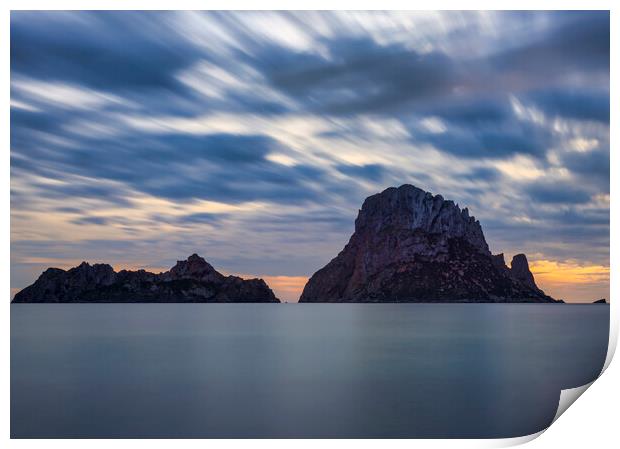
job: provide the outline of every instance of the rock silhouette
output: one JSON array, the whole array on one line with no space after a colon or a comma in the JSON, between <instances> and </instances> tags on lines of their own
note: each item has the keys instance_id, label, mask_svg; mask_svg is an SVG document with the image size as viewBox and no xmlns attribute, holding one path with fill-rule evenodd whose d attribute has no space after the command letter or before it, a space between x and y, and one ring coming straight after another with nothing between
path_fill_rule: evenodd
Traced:
<instances>
[{"instance_id":1,"label":"rock silhouette","mask_svg":"<svg viewBox=\"0 0 620 449\"><path fill-rule=\"evenodd\" d=\"M510 269L506 266L503 254L491 255L479 222L469 214L467 208L462 210L453 202L410 185L404 185L398 188L390 188L365 200L355 222L355 231L344 249L330 262L312 276L306 285L299 302L557 302L537 287L525 255L519 254L514 257Z\"/></svg>"},{"instance_id":2,"label":"rock silhouette","mask_svg":"<svg viewBox=\"0 0 620 449\"><path fill-rule=\"evenodd\" d=\"M200 256L194 254L184 261L178 261L176 265L167 272L156 274L142 270L134 271L123 270L117 273L107 264L89 264L84 262L77 267L67 270L51 268L42 273L35 283L19 292L14 296L13 303L66 302L279 302L272 291L262 279L253 279L245 280L236 276L225 276L218 272Z\"/></svg>"}]
</instances>

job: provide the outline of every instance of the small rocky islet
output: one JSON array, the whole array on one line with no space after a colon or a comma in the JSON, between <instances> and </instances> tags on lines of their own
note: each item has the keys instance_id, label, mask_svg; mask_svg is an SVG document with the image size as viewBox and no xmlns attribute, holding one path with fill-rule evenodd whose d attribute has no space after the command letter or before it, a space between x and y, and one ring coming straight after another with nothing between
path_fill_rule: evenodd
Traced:
<instances>
[{"instance_id":1,"label":"small rocky islet","mask_svg":"<svg viewBox=\"0 0 620 449\"><path fill-rule=\"evenodd\" d=\"M39 303L60 302L64 303L91 302L152 302L156 303L193 302L211 302L218 303L241 302L264 302L275 303L279 301L263 279L245 279L235 276L226 276L218 272L200 256L193 254L187 260L179 261L169 271L157 274L142 270L134 271L123 270L116 273L111 266L106 264L89 264L85 262L76 267L66 270L50 268L43 272L34 284L24 289L15 295L13 303Z\"/></svg>"},{"instance_id":2,"label":"small rocky islet","mask_svg":"<svg viewBox=\"0 0 620 449\"><path fill-rule=\"evenodd\" d=\"M355 222L355 230L348 243L338 255L309 279L300 298L301 303L341 302L345 303L360 302L386 303L393 302L439 302L562 303L545 294L536 284L525 254L515 254L508 268L502 254L493 255L490 251L479 222L469 212L467 208L461 210L454 202L406 184L396 188L392 187L365 200ZM30 286L17 293L13 299L14 303L81 302L261 302L275 303L280 302L263 279L246 279L221 274L200 256L194 254L186 260L180 261L167 272L156 274L141 270L116 272L109 264L83 264L68 270L49 268Z\"/></svg>"}]
</instances>

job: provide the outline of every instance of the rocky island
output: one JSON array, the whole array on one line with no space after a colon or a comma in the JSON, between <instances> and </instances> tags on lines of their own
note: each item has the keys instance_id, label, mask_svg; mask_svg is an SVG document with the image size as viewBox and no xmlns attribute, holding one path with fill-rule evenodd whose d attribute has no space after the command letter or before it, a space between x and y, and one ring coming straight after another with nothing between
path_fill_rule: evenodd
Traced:
<instances>
[{"instance_id":1,"label":"rocky island","mask_svg":"<svg viewBox=\"0 0 620 449\"><path fill-rule=\"evenodd\" d=\"M264 302L275 303L280 302L262 278L245 280L236 276L225 276L217 271L199 255L193 254L187 260L179 261L169 271L157 274L147 272L143 270L115 272L111 266L106 264L89 264L85 262L76 267L66 270L51 267L42 273L35 283L17 293L13 299L13 303L58 303L97 302L153 302L157 303L178 302L220 303L225 302Z\"/></svg>"},{"instance_id":2,"label":"rocky island","mask_svg":"<svg viewBox=\"0 0 620 449\"><path fill-rule=\"evenodd\" d=\"M309 279L300 298L301 303L324 302L513 302L559 303L537 287L524 253L514 256L510 267L506 266L503 254L493 255L490 251L479 222L465 209L461 210L455 203L411 185L403 185L398 188L390 188L365 200L355 222L355 230L348 243L338 255Z\"/></svg>"}]
</instances>

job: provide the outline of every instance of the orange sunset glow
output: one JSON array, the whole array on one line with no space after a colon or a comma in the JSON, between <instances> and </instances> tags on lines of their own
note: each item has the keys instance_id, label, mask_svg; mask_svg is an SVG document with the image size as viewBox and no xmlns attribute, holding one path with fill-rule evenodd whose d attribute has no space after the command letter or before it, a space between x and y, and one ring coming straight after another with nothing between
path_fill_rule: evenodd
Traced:
<instances>
[{"instance_id":1,"label":"orange sunset glow","mask_svg":"<svg viewBox=\"0 0 620 449\"><path fill-rule=\"evenodd\" d=\"M530 268L535 277L538 286L556 298L563 299L568 302L581 302L586 298L609 298L610 267L601 265L582 265L575 261L568 261L562 262L546 260L535 260L530 263Z\"/></svg>"}]
</instances>

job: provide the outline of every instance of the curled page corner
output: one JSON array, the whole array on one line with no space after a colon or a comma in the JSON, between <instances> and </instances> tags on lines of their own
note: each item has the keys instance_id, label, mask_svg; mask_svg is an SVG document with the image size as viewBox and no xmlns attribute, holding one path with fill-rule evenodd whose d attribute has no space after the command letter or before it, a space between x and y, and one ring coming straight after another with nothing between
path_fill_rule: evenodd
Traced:
<instances>
[{"instance_id":1,"label":"curled page corner","mask_svg":"<svg viewBox=\"0 0 620 449\"><path fill-rule=\"evenodd\" d=\"M608 342L608 347L606 359L600 373L593 381L578 387L561 390L560 397L557 410L553 420L547 429L596 381L605 371L609 366L614 356L617 344L618 327L618 323L612 319L610 325L610 336ZM545 431L546 429L538 433L532 435L534 439ZM528 439L522 442L530 441ZM525 439L529 437L521 437Z\"/></svg>"},{"instance_id":2,"label":"curled page corner","mask_svg":"<svg viewBox=\"0 0 620 449\"><path fill-rule=\"evenodd\" d=\"M599 376L608 368L612 360L616 350L618 339L618 328L619 324L617 319L610 313L610 334L608 342L608 348L605 362L603 367Z\"/></svg>"},{"instance_id":3,"label":"curled page corner","mask_svg":"<svg viewBox=\"0 0 620 449\"><path fill-rule=\"evenodd\" d=\"M493 447L509 447L521 445L531 441L537 438L550 428L561 415L596 381L596 379L593 381L578 387L561 390L557 411L551 423L545 428L538 432L528 435L517 437L496 440L497 444Z\"/></svg>"},{"instance_id":4,"label":"curled page corner","mask_svg":"<svg viewBox=\"0 0 620 449\"><path fill-rule=\"evenodd\" d=\"M614 356L617 344L617 339L618 331L617 324L612 320L608 345L608 349L605 361L600 373L593 381L578 387L561 390L557 411L551 423L544 429L538 432L528 435L517 437L496 440L494 447L509 447L521 445L531 441L537 438L553 425L558 418L602 375L609 365Z\"/></svg>"},{"instance_id":5,"label":"curled page corner","mask_svg":"<svg viewBox=\"0 0 620 449\"><path fill-rule=\"evenodd\" d=\"M558 406L555 417L550 425L551 425L574 403L597 379L587 384L574 388L561 390Z\"/></svg>"}]
</instances>

